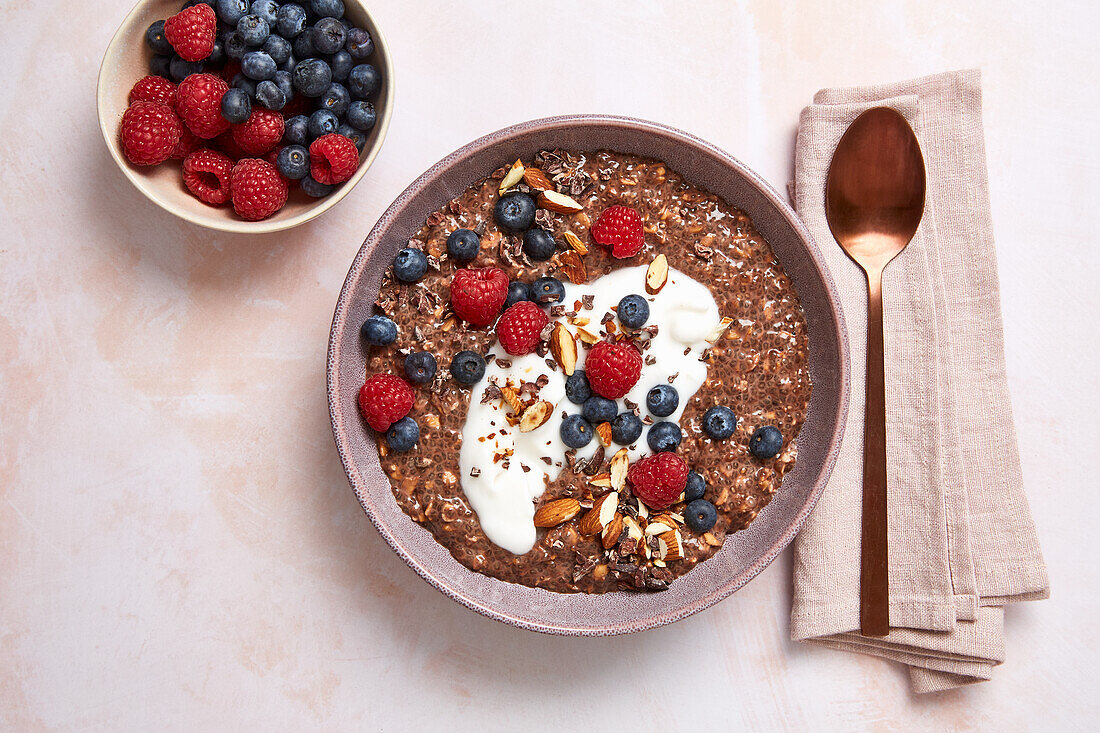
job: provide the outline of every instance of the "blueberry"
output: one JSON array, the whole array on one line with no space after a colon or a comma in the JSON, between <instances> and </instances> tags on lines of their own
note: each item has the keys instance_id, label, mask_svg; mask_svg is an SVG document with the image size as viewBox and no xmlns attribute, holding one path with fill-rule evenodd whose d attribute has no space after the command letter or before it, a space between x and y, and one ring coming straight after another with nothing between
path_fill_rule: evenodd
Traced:
<instances>
[{"instance_id":1,"label":"blueberry","mask_svg":"<svg viewBox=\"0 0 1100 733\"><path fill-rule=\"evenodd\" d=\"M774 426L764 426L755 430L750 438L748 446L750 453L758 458L763 459L775 457L783 448L783 437L780 431Z\"/></svg>"},{"instance_id":2,"label":"blueberry","mask_svg":"<svg viewBox=\"0 0 1100 733\"><path fill-rule=\"evenodd\" d=\"M282 109L285 105L287 100L284 94L274 81L269 80L265 80L257 83L256 94L256 99L264 108L277 111Z\"/></svg>"},{"instance_id":3,"label":"blueberry","mask_svg":"<svg viewBox=\"0 0 1100 733\"><path fill-rule=\"evenodd\" d=\"M281 5L276 14L276 31L283 37L287 39L293 39L299 36L306 27L307 23L306 12L302 6L292 3Z\"/></svg>"},{"instance_id":4,"label":"blueberry","mask_svg":"<svg viewBox=\"0 0 1100 733\"><path fill-rule=\"evenodd\" d=\"M542 305L547 305L552 303L561 302L565 296L565 288L562 282L556 278L547 276L536 279L530 286L533 300Z\"/></svg>"},{"instance_id":5,"label":"blueberry","mask_svg":"<svg viewBox=\"0 0 1100 733\"><path fill-rule=\"evenodd\" d=\"M316 58L306 58L297 65L292 75L295 90L307 97L318 97L323 94L331 83L331 69L323 60Z\"/></svg>"},{"instance_id":6,"label":"blueberry","mask_svg":"<svg viewBox=\"0 0 1100 733\"><path fill-rule=\"evenodd\" d=\"M659 384L651 389L648 393L646 399L646 406L650 413L659 417L666 417L670 415L675 411L679 404L679 398L678 393L671 385L663 384Z\"/></svg>"},{"instance_id":7,"label":"blueberry","mask_svg":"<svg viewBox=\"0 0 1100 733\"><path fill-rule=\"evenodd\" d=\"M468 350L459 351L453 358L451 365L451 373L455 380L461 384L469 386L475 384L483 378L486 367L485 359L475 352Z\"/></svg>"},{"instance_id":8,"label":"blueberry","mask_svg":"<svg viewBox=\"0 0 1100 733\"><path fill-rule=\"evenodd\" d=\"M146 31L145 39L148 45L156 54L171 54L175 51L166 38L164 32L165 20L158 20L151 24Z\"/></svg>"},{"instance_id":9,"label":"blueberry","mask_svg":"<svg viewBox=\"0 0 1100 733\"><path fill-rule=\"evenodd\" d=\"M689 471L685 488L685 500L689 502L703 497L706 489L706 484L703 476L695 471Z\"/></svg>"},{"instance_id":10,"label":"blueberry","mask_svg":"<svg viewBox=\"0 0 1100 733\"><path fill-rule=\"evenodd\" d=\"M336 132L339 125L339 119L331 112L324 109L319 109L310 115L309 120L309 133L312 139L318 138L324 135Z\"/></svg>"},{"instance_id":11,"label":"blueberry","mask_svg":"<svg viewBox=\"0 0 1100 733\"><path fill-rule=\"evenodd\" d=\"M504 307L504 310L519 302L530 301L530 290L529 286L521 281L510 281L507 296Z\"/></svg>"},{"instance_id":12,"label":"blueberry","mask_svg":"<svg viewBox=\"0 0 1100 733\"><path fill-rule=\"evenodd\" d=\"M556 246L554 236L549 231L539 228L532 228L525 232L523 240L523 250L532 261L541 261L546 260L553 256Z\"/></svg>"},{"instance_id":13,"label":"blueberry","mask_svg":"<svg viewBox=\"0 0 1100 733\"><path fill-rule=\"evenodd\" d=\"M266 39L263 45L263 50L281 67L288 61L292 54L292 48L291 43L284 38L273 34Z\"/></svg>"},{"instance_id":14,"label":"blueberry","mask_svg":"<svg viewBox=\"0 0 1100 733\"><path fill-rule=\"evenodd\" d=\"M333 185L323 184L317 181L312 176L308 175L301 179L300 184L301 190L309 196L315 198L321 198L329 195L335 188Z\"/></svg>"},{"instance_id":15,"label":"blueberry","mask_svg":"<svg viewBox=\"0 0 1100 733\"><path fill-rule=\"evenodd\" d=\"M397 254L393 263L394 275L398 280L404 283L414 283L418 281L425 275L428 266L427 258L422 250L406 247Z\"/></svg>"},{"instance_id":16,"label":"blueberry","mask_svg":"<svg viewBox=\"0 0 1100 733\"><path fill-rule=\"evenodd\" d=\"M347 119L348 123L360 130L367 131L371 129L376 123L376 112L372 103L368 101L357 100L350 103L347 112Z\"/></svg>"},{"instance_id":17,"label":"blueberry","mask_svg":"<svg viewBox=\"0 0 1100 733\"><path fill-rule=\"evenodd\" d=\"M284 129L283 142L289 144L294 145L307 146L310 142L308 130L308 118L304 115L297 115L286 120Z\"/></svg>"},{"instance_id":18,"label":"blueberry","mask_svg":"<svg viewBox=\"0 0 1100 733\"><path fill-rule=\"evenodd\" d=\"M249 51L249 47L239 33L232 31L226 35L224 43L226 55L231 59L241 59Z\"/></svg>"},{"instance_id":19,"label":"blueberry","mask_svg":"<svg viewBox=\"0 0 1100 733\"><path fill-rule=\"evenodd\" d=\"M339 118L344 116L348 110L350 99L347 89L341 84L335 82L330 84L319 100L320 109L327 109Z\"/></svg>"},{"instance_id":20,"label":"blueberry","mask_svg":"<svg viewBox=\"0 0 1100 733\"><path fill-rule=\"evenodd\" d=\"M368 318L362 325L360 331L361 336L366 343L375 346L383 346L393 343L397 337L397 326L392 320L384 316L375 315Z\"/></svg>"},{"instance_id":21,"label":"blueberry","mask_svg":"<svg viewBox=\"0 0 1100 733\"><path fill-rule=\"evenodd\" d=\"M310 7L314 15L320 17L325 17L342 18L344 14L344 5L342 0L310 0Z\"/></svg>"},{"instance_id":22,"label":"blueberry","mask_svg":"<svg viewBox=\"0 0 1100 733\"><path fill-rule=\"evenodd\" d=\"M355 63L351 55L345 50L341 50L333 54L329 60L333 80L342 83L346 82Z\"/></svg>"},{"instance_id":23,"label":"blueberry","mask_svg":"<svg viewBox=\"0 0 1100 733\"><path fill-rule=\"evenodd\" d=\"M358 27L354 27L347 31L347 38L345 48L355 60L364 60L372 54L374 49L374 42L368 31Z\"/></svg>"},{"instance_id":24,"label":"blueberry","mask_svg":"<svg viewBox=\"0 0 1100 733\"><path fill-rule=\"evenodd\" d=\"M294 54L295 53L291 53L286 62L280 66L280 70L282 70L292 74L297 65L297 60Z\"/></svg>"},{"instance_id":25,"label":"blueberry","mask_svg":"<svg viewBox=\"0 0 1100 733\"><path fill-rule=\"evenodd\" d=\"M418 384L426 384L432 381L437 372L438 366L435 356L429 352L423 351L415 351L406 356L404 363L404 371L407 378L412 382Z\"/></svg>"},{"instance_id":26,"label":"blueberry","mask_svg":"<svg viewBox=\"0 0 1100 733\"><path fill-rule=\"evenodd\" d=\"M650 311L649 305L645 298L637 294L630 294L622 298L619 302L616 313L619 320L622 325L632 329L641 329L649 319Z\"/></svg>"},{"instance_id":27,"label":"blueberry","mask_svg":"<svg viewBox=\"0 0 1100 733\"><path fill-rule=\"evenodd\" d=\"M344 122L340 124L337 130L337 134L343 135L352 141L355 145L359 153L362 154L365 148L366 142L366 134Z\"/></svg>"},{"instance_id":28,"label":"blueberry","mask_svg":"<svg viewBox=\"0 0 1100 733\"><path fill-rule=\"evenodd\" d=\"M246 92L250 99L254 99L256 90L256 82L246 76L242 73L239 73L233 77L230 83L231 88L242 90Z\"/></svg>"},{"instance_id":29,"label":"blueberry","mask_svg":"<svg viewBox=\"0 0 1100 733\"><path fill-rule=\"evenodd\" d=\"M578 369L566 379L565 388L566 397L574 404L582 405L593 395L585 371Z\"/></svg>"},{"instance_id":30,"label":"blueberry","mask_svg":"<svg viewBox=\"0 0 1100 733\"><path fill-rule=\"evenodd\" d=\"M279 172L286 178L292 180L300 180L310 172L310 158L307 149L300 145L287 145L278 154L276 160L276 166Z\"/></svg>"},{"instance_id":31,"label":"blueberry","mask_svg":"<svg viewBox=\"0 0 1100 733\"><path fill-rule=\"evenodd\" d=\"M176 54L171 58L169 69L171 77L174 81L179 82L192 74L201 73L204 69L204 65L202 61L196 62L187 62Z\"/></svg>"},{"instance_id":32,"label":"blueberry","mask_svg":"<svg viewBox=\"0 0 1100 733\"><path fill-rule=\"evenodd\" d=\"M231 123L238 124L245 122L251 116L251 100L246 90L238 88L232 88L224 93L221 102L221 114L223 118Z\"/></svg>"},{"instance_id":33,"label":"blueberry","mask_svg":"<svg viewBox=\"0 0 1100 733\"><path fill-rule=\"evenodd\" d=\"M250 13L262 18L268 23L269 27L274 28L277 21L278 4L272 0L256 0L251 4Z\"/></svg>"},{"instance_id":34,"label":"blueberry","mask_svg":"<svg viewBox=\"0 0 1100 733\"><path fill-rule=\"evenodd\" d=\"M294 38L292 45L293 54L298 58L303 60L314 57L318 54L313 47L312 42L312 34L304 31Z\"/></svg>"},{"instance_id":35,"label":"blueberry","mask_svg":"<svg viewBox=\"0 0 1100 733\"><path fill-rule=\"evenodd\" d=\"M720 440L728 438L735 432L737 420L732 410L724 406L714 406L704 413L702 424L704 431L712 438Z\"/></svg>"},{"instance_id":36,"label":"blueberry","mask_svg":"<svg viewBox=\"0 0 1100 733\"><path fill-rule=\"evenodd\" d=\"M406 416L392 424L386 434L386 442L391 449L397 452L402 452L410 450L415 446L419 439L419 428L417 423L413 418Z\"/></svg>"},{"instance_id":37,"label":"blueberry","mask_svg":"<svg viewBox=\"0 0 1100 733\"><path fill-rule=\"evenodd\" d=\"M381 76L375 67L369 64L361 64L352 68L348 77L348 87L354 99L368 99L377 92L381 84Z\"/></svg>"},{"instance_id":38,"label":"blueberry","mask_svg":"<svg viewBox=\"0 0 1100 733\"><path fill-rule=\"evenodd\" d=\"M276 72L275 76L273 80L275 84L282 92L286 101L289 102L294 96L293 84L291 74L287 71L280 70Z\"/></svg>"},{"instance_id":39,"label":"blueberry","mask_svg":"<svg viewBox=\"0 0 1100 733\"><path fill-rule=\"evenodd\" d=\"M342 49L346 41L346 31L343 25L335 18L327 17L319 19L311 31L311 39L314 49L323 54L333 54Z\"/></svg>"},{"instance_id":40,"label":"blueberry","mask_svg":"<svg viewBox=\"0 0 1100 733\"><path fill-rule=\"evenodd\" d=\"M223 67L227 58L223 39L219 36L215 41L212 51L203 61L207 69L218 68Z\"/></svg>"},{"instance_id":41,"label":"blueberry","mask_svg":"<svg viewBox=\"0 0 1100 733\"><path fill-rule=\"evenodd\" d=\"M680 444L682 440L682 432L680 426L676 423L661 420L650 427L647 437L647 443L654 452L674 451Z\"/></svg>"},{"instance_id":42,"label":"blueberry","mask_svg":"<svg viewBox=\"0 0 1100 733\"><path fill-rule=\"evenodd\" d=\"M472 230L460 228L455 230L448 236L446 244L449 256L454 260L461 263L473 260L480 251L480 236Z\"/></svg>"},{"instance_id":43,"label":"blueberry","mask_svg":"<svg viewBox=\"0 0 1100 733\"><path fill-rule=\"evenodd\" d=\"M630 412L625 412L616 416L611 423L611 432L612 440L617 444L625 446L633 444L640 438L643 430L643 424L640 418Z\"/></svg>"},{"instance_id":44,"label":"blueberry","mask_svg":"<svg viewBox=\"0 0 1100 733\"><path fill-rule=\"evenodd\" d=\"M241 18L238 22L236 28L238 34L245 43L253 47L258 47L262 45L270 34L270 27L266 20L257 15L250 14Z\"/></svg>"},{"instance_id":45,"label":"blueberry","mask_svg":"<svg viewBox=\"0 0 1100 733\"><path fill-rule=\"evenodd\" d=\"M582 407L582 414L584 418L594 425L613 420L617 413L617 406L614 400L595 395L588 398L584 403Z\"/></svg>"},{"instance_id":46,"label":"blueberry","mask_svg":"<svg viewBox=\"0 0 1100 733\"><path fill-rule=\"evenodd\" d=\"M494 218L498 225L511 232L523 231L529 228L533 223L537 207L534 198L522 192L514 192L499 198L494 208Z\"/></svg>"},{"instance_id":47,"label":"blueberry","mask_svg":"<svg viewBox=\"0 0 1100 733\"><path fill-rule=\"evenodd\" d=\"M235 26L238 21L243 17L248 14L248 3L244 0L217 0L215 4L216 15L218 19L227 24Z\"/></svg>"},{"instance_id":48,"label":"blueberry","mask_svg":"<svg viewBox=\"0 0 1100 733\"><path fill-rule=\"evenodd\" d=\"M578 449L587 445L592 439L594 432L592 425L580 415L573 414L566 417L561 423L560 434L562 441L570 448Z\"/></svg>"},{"instance_id":49,"label":"blueberry","mask_svg":"<svg viewBox=\"0 0 1100 733\"><path fill-rule=\"evenodd\" d=\"M162 77L167 79L171 79L170 64L173 57L168 55L153 55L150 60L149 69L151 74Z\"/></svg>"},{"instance_id":50,"label":"blueberry","mask_svg":"<svg viewBox=\"0 0 1100 733\"><path fill-rule=\"evenodd\" d=\"M244 55L241 61L241 69L245 76L257 81L268 80L273 79L277 69L277 65L270 55L263 51L250 51Z\"/></svg>"},{"instance_id":51,"label":"blueberry","mask_svg":"<svg viewBox=\"0 0 1100 733\"><path fill-rule=\"evenodd\" d=\"M713 528L717 520L717 511L713 503L703 499L696 499L689 502L684 511L684 521L691 530L698 534L704 533Z\"/></svg>"}]
</instances>

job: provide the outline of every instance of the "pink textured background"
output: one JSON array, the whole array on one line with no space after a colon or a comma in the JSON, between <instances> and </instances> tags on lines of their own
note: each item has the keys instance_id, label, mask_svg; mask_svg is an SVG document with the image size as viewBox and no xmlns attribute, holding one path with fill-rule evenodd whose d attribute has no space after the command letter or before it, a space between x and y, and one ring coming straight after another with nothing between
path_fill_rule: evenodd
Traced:
<instances>
[{"instance_id":1,"label":"pink textured background","mask_svg":"<svg viewBox=\"0 0 1100 733\"><path fill-rule=\"evenodd\" d=\"M111 165L95 125L94 82L100 54L131 2L0 1L0 46L5 58L0 100L0 730L418 728L447 716L455 730L541 729L601 689L592 728L637 719L641 699L653 729L826 727L847 730L1079 728L1100 714L1091 683L1100 671L1091 537L1096 517L1098 378L1092 363L1098 339L1095 235L1100 163L1089 142L1099 108L1091 87L1098 71L1092 36L1100 18L1093 3L853 3L840 10L793 2L592 2L446 4L380 0L371 5L390 42L401 81L388 142L363 183L327 216L294 232L250 239L213 234L181 223L142 199ZM413 178L451 149L506 123L563 112L596 111L658 119L727 148L779 188L787 181L796 114L818 87L895 80L967 65L983 67L992 200L1004 300L1008 369L1028 489L1055 590L1051 601L1008 611L1008 661L991 684L925 699L911 697L903 670L880 660L796 646L787 641L789 559L786 554L740 593L709 610L667 628L616 639L566 639L536 635L481 618L435 592L393 555L366 521L343 475L330 435L324 389L324 353L333 304L351 259L378 214ZM58 52L56 23L73 29ZM529 50L515 53L505 39L521 37Z\"/></svg>"}]
</instances>

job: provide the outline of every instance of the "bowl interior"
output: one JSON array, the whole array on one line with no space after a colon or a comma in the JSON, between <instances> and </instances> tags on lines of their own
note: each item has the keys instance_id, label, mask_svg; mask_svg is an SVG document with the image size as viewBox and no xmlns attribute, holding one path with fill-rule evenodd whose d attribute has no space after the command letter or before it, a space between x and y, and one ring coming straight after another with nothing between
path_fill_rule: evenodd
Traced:
<instances>
[{"instance_id":1,"label":"bowl interior","mask_svg":"<svg viewBox=\"0 0 1100 733\"><path fill-rule=\"evenodd\" d=\"M119 28L105 53L100 71L97 94L98 115L103 135L111 154L126 176L147 196L163 208L190 222L214 229L243 233L258 233L288 229L314 218L338 203L364 175L376 156L388 130L394 90L392 64L384 38L364 5L356 0L345 0L345 14L355 25L369 30L375 42L375 51L367 61L378 68L382 77L382 85L374 101L378 120L368 137L356 174L324 199L314 199L298 190L292 191L286 206L272 217L260 222L248 222L237 217L230 206L217 208L205 204L191 195L183 185L179 161L170 161L157 166L134 166L122 154L118 139L120 121L128 105L128 94L135 82L147 73L152 52L144 41L144 32L153 21L165 19L180 10L181 0L140 0Z\"/></svg>"},{"instance_id":2,"label":"bowl interior","mask_svg":"<svg viewBox=\"0 0 1100 733\"><path fill-rule=\"evenodd\" d=\"M384 214L366 240L349 273L336 310L330 344L328 367L330 409L336 442L350 480L366 512L390 545L422 576L446 594L488 616L534 630L569 634L600 635L630 632L668 623L700 610L733 592L762 570L793 537L816 502L835 461L847 408L848 378L846 342L833 287L810 236L793 212L766 183L731 157L711 145L673 129L643 121L609 117L578 116L532 121L488 135L445 158L409 187ZM431 535L400 511L378 460L374 438L357 414L356 395L365 373L365 356L358 337L358 325L370 315L383 272L399 248L420 228L427 214L463 191L470 183L507 162L554 147L591 152L603 148L660 159L695 183L746 212L774 251L798 291L807 321L813 394L799 442L798 459L778 494L747 529L729 536L719 553L677 580L665 593L558 594L508 583L473 572L457 562Z\"/></svg>"}]
</instances>

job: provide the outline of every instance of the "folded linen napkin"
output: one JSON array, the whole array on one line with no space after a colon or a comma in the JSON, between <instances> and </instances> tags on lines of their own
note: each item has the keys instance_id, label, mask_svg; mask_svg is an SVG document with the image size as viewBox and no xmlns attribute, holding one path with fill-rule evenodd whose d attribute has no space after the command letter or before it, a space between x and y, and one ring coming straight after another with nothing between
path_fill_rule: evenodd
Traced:
<instances>
[{"instance_id":1,"label":"folded linen napkin","mask_svg":"<svg viewBox=\"0 0 1100 733\"><path fill-rule=\"evenodd\" d=\"M852 398L842 448L826 491L794 544L792 639L895 659L909 666L916 692L943 690L987 679L1004 658L1003 604L1049 596L1047 576L1023 487L1005 371L998 280L990 214L981 109L980 73L971 69L876 87L822 90L802 113L798 129L792 201L817 241L836 283L847 324L852 368ZM845 255L830 233L824 210L825 180L832 155L846 127L863 111L874 106L890 106L902 113L916 132L925 158L928 186L924 218L912 242L884 271L890 603L891 633L882 639L859 636L860 539L866 330L866 284L861 269Z\"/></svg>"}]
</instances>

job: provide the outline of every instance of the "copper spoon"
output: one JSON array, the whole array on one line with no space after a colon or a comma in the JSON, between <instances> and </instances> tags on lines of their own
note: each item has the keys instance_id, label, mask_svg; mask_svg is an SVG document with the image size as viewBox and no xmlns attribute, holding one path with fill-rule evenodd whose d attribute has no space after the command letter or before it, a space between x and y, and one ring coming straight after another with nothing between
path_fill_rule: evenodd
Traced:
<instances>
[{"instance_id":1,"label":"copper spoon","mask_svg":"<svg viewBox=\"0 0 1100 733\"><path fill-rule=\"evenodd\" d=\"M833 235L848 255L865 270L868 287L868 314L861 557L860 622L863 636L885 636L890 630L888 576L886 451L882 273L886 265L907 246L917 229L923 213L926 184L924 161L916 136L904 118L892 108L878 107L863 112L844 133L831 160L826 187L826 216Z\"/></svg>"}]
</instances>

